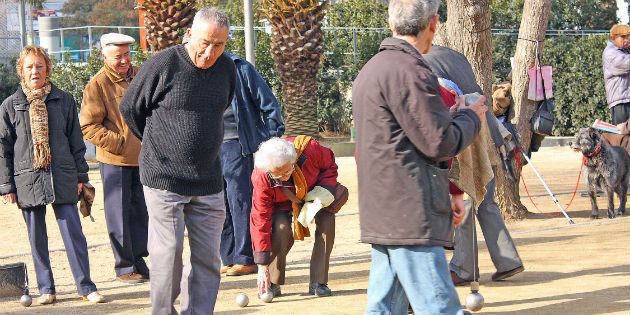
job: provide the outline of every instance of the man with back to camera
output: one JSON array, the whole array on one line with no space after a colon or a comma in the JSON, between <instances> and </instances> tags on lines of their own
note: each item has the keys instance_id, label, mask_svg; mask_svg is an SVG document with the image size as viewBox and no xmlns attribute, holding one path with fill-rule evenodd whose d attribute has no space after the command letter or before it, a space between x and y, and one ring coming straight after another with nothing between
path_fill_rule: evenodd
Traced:
<instances>
[{"instance_id":1,"label":"man with back to camera","mask_svg":"<svg viewBox=\"0 0 630 315\"><path fill-rule=\"evenodd\" d=\"M134 38L123 34L109 33L101 36L102 55L105 65L90 81L85 88L80 114L80 124L85 139L96 146L104 193L104 203L106 223L115 260L115 271L118 280L127 283L140 283L149 278L149 270L144 260L148 253L147 248L148 216L139 174L138 159L141 147L140 141L130 130L119 111L119 104L131 81L138 71L138 67L131 65L130 45L135 42Z\"/></svg>"},{"instance_id":2,"label":"man with back to camera","mask_svg":"<svg viewBox=\"0 0 630 315\"><path fill-rule=\"evenodd\" d=\"M180 304L182 314L213 314L220 281L220 266L219 243L225 216L223 184L219 151L223 138L223 113L230 104L236 88L236 72L234 64L224 52L229 30L229 21L225 11L212 7L199 10L187 32L190 42L162 50L146 62L132 82L121 103L121 111L131 130L143 142L140 157L140 173L149 215L149 235L148 248L151 255L151 301L153 314L177 314L173 304L181 290ZM182 256L185 229L187 230L190 248L189 260L182 271Z\"/></svg>"},{"instance_id":3,"label":"man with back to camera","mask_svg":"<svg viewBox=\"0 0 630 315\"><path fill-rule=\"evenodd\" d=\"M406 314L409 303L416 314L462 314L461 303L450 278L443 246L452 246L453 225L461 221L463 215L460 208L450 210L448 168L445 161L454 156L471 143L478 134L486 108L483 96L469 106L463 108L463 98L458 99L459 110L452 117L442 101L438 80L421 56L430 49L438 21L439 0L390 0L388 10L390 28L394 35L382 42L379 51L362 69L353 84L353 113L357 134L357 167L361 241L372 244L372 258L367 295L368 299L366 314Z\"/></svg>"}]
</instances>

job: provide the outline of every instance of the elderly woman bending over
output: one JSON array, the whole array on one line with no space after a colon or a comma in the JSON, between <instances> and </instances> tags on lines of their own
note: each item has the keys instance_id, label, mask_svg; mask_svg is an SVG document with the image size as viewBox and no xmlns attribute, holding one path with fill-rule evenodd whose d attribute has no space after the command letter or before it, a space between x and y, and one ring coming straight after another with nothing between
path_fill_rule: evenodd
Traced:
<instances>
[{"instance_id":1,"label":"elderly woman bending over","mask_svg":"<svg viewBox=\"0 0 630 315\"><path fill-rule=\"evenodd\" d=\"M21 79L21 85L15 93L3 101L0 110L0 193L6 202L16 203L21 210L27 226L40 295L37 302L41 304L51 304L56 300L53 276L49 258L47 233L45 217L47 204L51 204L61 233L71 268L79 294L86 300L97 303L106 301L90 278L89 264L86 240L79 219L77 206L78 196L88 179L88 166L84 158L86 150L78 120L77 107L72 96L59 89L48 81L52 63L45 51L39 46L26 46L20 54L17 63L17 72Z\"/></svg>"},{"instance_id":2,"label":"elderly woman bending over","mask_svg":"<svg viewBox=\"0 0 630 315\"><path fill-rule=\"evenodd\" d=\"M259 294L269 290L277 297L281 294L280 287L285 281L286 256L292 246L295 239L302 239L310 234L309 230L297 221L296 215L307 208L291 201L296 197L301 200L311 200L319 198L326 199L332 197L332 192L337 183L337 168L333 152L308 137L286 138L288 139L273 138L261 144L259 150L255 155L255 168L252 175L253 191L253 200L250 229L254 253L254 260L258 265L258 286ZM310 264L310 278L309 293L318 296L330 296L332 291L327 287L328 278L329 260L335 238L335 215L324 210L316 211L313 220L316 226L314 237L314 244ZM291 229L292 215L294 232Z\"/></svg>"}]
</instances>

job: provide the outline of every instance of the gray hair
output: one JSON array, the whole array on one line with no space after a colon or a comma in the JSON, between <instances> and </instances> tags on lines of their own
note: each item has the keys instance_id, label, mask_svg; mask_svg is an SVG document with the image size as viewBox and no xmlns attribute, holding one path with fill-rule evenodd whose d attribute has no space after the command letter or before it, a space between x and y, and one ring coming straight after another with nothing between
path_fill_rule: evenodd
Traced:
<instances>
[{"instance_id":1,"label":"gray hair","mask_svg":"<svg viewBox=\"0 0 630 315\"><path fill-rule=\"evenodd\" d=\"M227 14L221 9L214 7L205 7L200 10L195 14L191 28L195 28L195 26L202 22L209 23L213 23L220 27L225 27L229 29L230 24L229 23L229 19Z\"/></svg>"},{"instance_id":2,"label":"gray hair","mask_svg":"<svg viewBox=\"0 0 630 315\"><path fill-rule=\"evenodd\" d=\"M255 166L267 172L273 169L277 169L286 165L295 163L297 156L294 145L286 140L277 137L273 137L268 140L260 144L258 151L254 154L255 160Z\"/></svg>"},{"instance_id":3,"label":"gray hair","mask_svg":"<svg viewBox=\"0 0 630 315\"><path fill-rule=\"evenodd\" d=\"M416 36L428 27L431 19L436 15L440 4L440 0L390 0L388 9L389 19L394 28L396 33L400 35L411 35Z\"/></svg>"}]
</instances>

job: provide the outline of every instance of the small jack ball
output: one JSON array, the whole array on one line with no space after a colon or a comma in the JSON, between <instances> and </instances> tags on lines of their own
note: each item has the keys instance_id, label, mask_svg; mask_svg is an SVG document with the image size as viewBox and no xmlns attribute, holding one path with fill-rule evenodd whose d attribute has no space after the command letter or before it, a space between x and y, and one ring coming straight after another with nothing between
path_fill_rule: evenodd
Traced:
<instances>
[{"instance_id":1,"label":"small jack ball","mask_svg":"<svg viewBox=\"0 0 630 315\"><path fill-rule=\"evenodd\" d=\"M479 293L473 291L467 295L465 305L467 309L474 312L478 311L482 309L484 305L484 300L483 296Z\"/></svg>"},{"instance_id":2,"label":"small jack ball","mask_svg":"<svg viewBox=\"0 0 630 315\"><path fill-rule=\"evenodd\" d=\"M236 304L240 307L245 307L248 305L249 301L249 300L248 296L244 293L239 293L236 297Z\"/></svg>"},{"instance_id":3,"label":"small jack ball","mask_svg":"<svg viewBox=\"0 0 630 315\"><path fill-rule=\"evenodd\" d=\"M32 299L30 295L25 294L21 296L20 300L20 304L25 307L29 307L32 303Z\"/></svg>"}]
</instances>

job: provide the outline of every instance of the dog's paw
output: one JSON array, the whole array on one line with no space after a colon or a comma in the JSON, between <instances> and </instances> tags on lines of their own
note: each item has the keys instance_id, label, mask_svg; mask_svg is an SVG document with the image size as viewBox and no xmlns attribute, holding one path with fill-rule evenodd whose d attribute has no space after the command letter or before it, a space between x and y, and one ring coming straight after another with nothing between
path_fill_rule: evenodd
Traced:
<instances>
[{"instance_id":1,"label":"dog's paw","mask_svg":"<svg viewBox=\"0 0 630 315\"><path fill-rule=\"evenodd\" d=\"M617 209L615 213L617 215L624 215L625 213L625 209Z\"/></svg>"},{"instance_id":2,"label":"dog's paw","mask_svg":"<svg viewBox=\"0 0 630 315\"><path fill-rule=\"evenodd\" d=\"M613 212L609 212L608 214L608 218L610 219L614 219L616 217L614 213Z\"/></svg>"},{"instance_id":3,"label":"dog's paw","mask_svg":"<svg viewBox=\"0 0 630 315\"><path fill-rule=\"evenodd\" d=\"M594 214L590 215L590 219L599 219L599 215L592 215Z\"/></svg>"}]
</instances>

